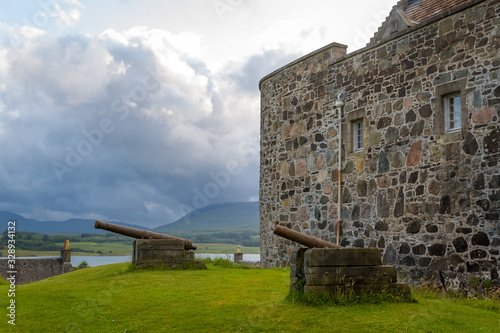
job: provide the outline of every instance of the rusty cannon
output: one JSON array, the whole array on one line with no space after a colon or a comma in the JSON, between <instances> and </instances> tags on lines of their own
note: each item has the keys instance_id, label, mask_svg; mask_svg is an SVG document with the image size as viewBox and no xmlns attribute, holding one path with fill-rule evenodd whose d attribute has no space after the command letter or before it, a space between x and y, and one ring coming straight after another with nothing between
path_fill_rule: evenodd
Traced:
<instances>
[{"instance_id":1,"label":"rusty cannon","mask_svg":"<svg viewBox=\"0 0 500 333\"><path fill-rule=\"evenodd\" d=\"M306 235L288 228L284 227L285 226L276 225L274 230L274 234L292 241L296 242L305 246L309 248L343 248L342 246L335 244L329 242L312 236Z\"/></svg>"},{"instance_id":2,"label":"rusty cannon","mask_svg":"<svg viewBox=\"0 0 500 333\"><path fill-rule=\"evenodd\" d=\"M159 233L132 228L105 222L98 220L95 223L95 228L104 230L134 238L139 239L164 239L179 240L183 241L185 250L195 250L198 248L193 245L191 241L186 239L183 239L176 237Z\"/></svg>"}]
</instances>

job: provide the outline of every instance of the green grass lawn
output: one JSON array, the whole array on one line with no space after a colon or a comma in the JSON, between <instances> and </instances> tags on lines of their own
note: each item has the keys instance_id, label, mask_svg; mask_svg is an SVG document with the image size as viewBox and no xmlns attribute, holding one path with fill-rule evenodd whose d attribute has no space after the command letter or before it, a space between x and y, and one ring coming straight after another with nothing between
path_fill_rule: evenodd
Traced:
<instances>
[{"instance_id":1,"label":"green grass lawn","mask_svg":"<svg viewBox=\"0 0 500 333\"><path fill-rule=\"evenodd\" d=\"M475 300L442 298L427 292L413 292L418 303L391 303L338 306L310 306L286 301L289 281L289 269L237 269L223 268L211 265L205 270L133 270L130 264L114 264L80 270L16 288L16 328L7 323L8 285L0 285L0 332L247 332L500 332L500 302L489 300Z\"/></svg>"},{"instance_id":2,"label":"green grass lawn","mask_svg":"<svg viewBox=\"0 0 500 333\"><path fill-rule=\"evenodd\" d=\"M94 254L111 255L126 255L131 254L133 245L131 240L130 244L118 242L103 243L89 242L74 242L70 244L70 249L71 246L87 251L94 251L90 255Z\"/></svg>"}]
</instances>

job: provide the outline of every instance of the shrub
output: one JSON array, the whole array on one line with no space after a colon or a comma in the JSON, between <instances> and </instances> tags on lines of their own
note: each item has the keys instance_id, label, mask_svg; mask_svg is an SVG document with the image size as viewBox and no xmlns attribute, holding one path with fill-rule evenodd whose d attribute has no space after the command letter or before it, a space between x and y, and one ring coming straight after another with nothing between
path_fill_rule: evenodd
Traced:
<instances>
[{"instance_id":1,"label":"shrub","mask_svg":"<svg viewBox=\"0 0 500 333\"><path fill-rule=\"evenodd\" d=\"M219 267L226 268L246 269L247 269L251 268L247 265L241 264L236 264L226 258L217 258L212 260L212 264Z\"/></svg>"},{"instance_id":2,"label":"shrub","mask_svg":"<svg viewBox=\"0 0 500 333\"><path fill-rule=\"evenodd\" d=\"M88 268L90 267L88 263L88 261L87 263L84 259L75 269L75 270L80 269Z\"/></svg>"}]
</instances>

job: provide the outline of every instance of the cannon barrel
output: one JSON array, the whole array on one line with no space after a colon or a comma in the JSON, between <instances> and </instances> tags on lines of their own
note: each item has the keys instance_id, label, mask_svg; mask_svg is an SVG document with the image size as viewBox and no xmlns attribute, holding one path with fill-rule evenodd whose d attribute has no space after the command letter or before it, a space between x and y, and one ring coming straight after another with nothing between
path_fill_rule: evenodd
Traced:
<instances>
[{"instance_id":1,"label":"cannon barrel","mask_svg":"<svg viewBox=\"0 0 500 333\"><path fill-rule=\"evenodd\" d=\"M172 236L159 233L132 228L105 222L98 220L95 223L95 228L109 231L115 233L139 239L175 239L182 240L184 243L185 250L189 250L191 249L196 250L198 247L194 246L190 240L180 238Z\"/></svg>"},{"instance_id":2,"label":"cannon barrel","mask_svg":"<svg viewBox=\"0 0 500 333\"><path fill-rule=\"evenodd\" d=\"M285 227L284 226L276 225L274 230L274 234L287 239L298 243L310 248L343 248L343 247L315 237L307 235L301 233Z\"/></svg>"}]
</instances>

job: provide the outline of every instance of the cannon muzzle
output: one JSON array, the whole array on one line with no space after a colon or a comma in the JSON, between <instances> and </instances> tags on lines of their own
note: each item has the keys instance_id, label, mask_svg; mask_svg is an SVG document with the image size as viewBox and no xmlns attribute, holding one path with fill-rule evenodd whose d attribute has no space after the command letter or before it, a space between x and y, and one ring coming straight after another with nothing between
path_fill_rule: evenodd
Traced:
<instances>
[{"instance_id":1,"label":"cannon muzzle","mask_svg":"<svg viewBox=\"0 0 500 333\"><path fill-rule=\"evenodd\" d=\"M284 227L285 226L276 225L273 232L277 235L287 239L298 243L310 248L343 248L342 246L335 244L329 242L312 236L306 235L288 228Z\"/></svg>"},{"instance_id":2,"label":"cannon muzzle","mask_svg":"<svg viewBox=\"0 0 500 333\"><path fill-rule=\"evenodd\" d=\"M180 238L172 236L159 233L132 228L105 222L98 220L95 223L95 228L109 231L115 233L138 239L175 239L182 240L184 243L185 250L196 250L198 247L194 246L190 240Z\"/></svg>"}]
</instances>

